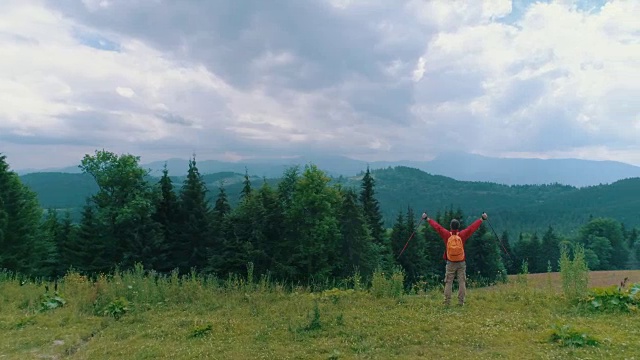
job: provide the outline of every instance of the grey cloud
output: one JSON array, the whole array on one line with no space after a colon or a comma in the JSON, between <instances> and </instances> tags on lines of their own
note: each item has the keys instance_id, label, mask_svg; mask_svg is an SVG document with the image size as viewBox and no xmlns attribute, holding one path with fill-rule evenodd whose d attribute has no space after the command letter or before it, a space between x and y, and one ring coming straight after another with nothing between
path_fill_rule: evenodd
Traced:
<instances>
[{"instance_id":1,"label":"grey cloud","mask_svg":"<svg viewBox=\"0 0 640 360\"><path fill-rule=\"evenodd\" d=\"M81 111L83 112L72 113L60 116L59 119L62 120L62 126L58 127L56 133L45 130L31 130L31 134L27 135L13 131L3 131L0 134L0 140L15 144L34 145L75 145L82 146L95 144L101 139L108 136L104 132L109 129L109 125L113 122L113 117L105 113L96 111Z\"/></svg>"},{"instance_id":2,"label":"grey cloud","mask_svg":"<svg viewBox=\"0 0 640 360\"><path fill-rule=\"evenodd\" d=\"M224 97L215 93L208 89L196 86L188 90L172 93L175 97L171 103L165 104L169 107L165 111L182 114L189 114L184 116L192 120L198 118L211 120L217 124L229 118L231 114Z\"/></svg>"},{"instance_id":3,"label":"grey cloud","mask_svg":"<svg viewBox=\"0 0 640 360\"><path fill-rule=\"evenodd\" d=\"M111 91L78 91L74 96L74 101L88 106L96 111L93 115L98 117L98 111L116 111L139 112L143 112L147 111L146 107L142 104L137 102L133 99L124 97L117 94L115 88ZM87 112L81 112L82 116L86 116Z\"/></svg>"},{"instance_id":4,"label":"grey cloud","mask_svg":"<svg viewBox=\"0 0 640 360\"><path fill-rule=\"evenodd\" d=\"M322 61L326 70L310 78L324 86L332 85L338 76L344 75L344 70L367 74L375 73L375 67L370 60L376 38L368 31L363 31L362 24L354 23L350 19L334 14L326 2L315 0L306 1L282 0L267 2L260 0L228 1L195 2L167 1L160 6L156 3L141 1L119 2L101 11L88 11L81 2L73 1L55 2L55 6L86 23L106 29L110 29L141 38L160 48L171 51L182 45L189 45L188 55L207 62L212 69L236 86L243 87L250 82L253 74L246 72L251 62L267 50L292 50L311 62ZM305 79L300 79L301 87L310 86ZM145 18L153 21L140 21Z\"/></svg>"},{"instance_id":5,"label":"grey cloud","mask_svg":"<svg viewBox=\"0 0 640 360\"><path fill-rule=\"evenodd\" d=\"M607 104L607 113L611 116L621 119L625 118L630 119L628 126L633 127L632 122L634 118L639 119L640 117L640 93L640 89L617 89L608 93L603 99L603 104ZM601 124L605 125L608 119L597 119Z\"/></svg>"},{"instance_id":6,"label":"grey cloud","mask_svg":"<svg viewBox=\"0 0 640 360\"><path fill-rule=\"evenodd\" d=\"M27 135L11 132L3 131L0 135L0 139L14 144L37 145L63 145L86 146L98 146L106 142L117 143L122 141L116 136L124 133L131 134L140 133L140 130L132 126L129 121L116 114L108 113L100 111L80 111L74 113L64 114L57 117L63 123L53 132L42 130L31 131L34 133Z\"/></svg>"},{"instance_id":7,"label":"grey cloud","mask_svg":"<svg viewBox=\"0 0 640 360\"><path fill-rule=\"evenodd\" d=\"M537 108L528 116L515 119L507 126L511 139L504 139L508 142L510 151L537 152L543 152L551 150L566 151L585 146L590 146L596 144L604 144L615 139L600 132L596 133L591 133L575 121L575 116L581 104L575 102L565 103ZM487 139L496 139L495 135L488 132ZM500 130L500 134L505 133ZM500 141L495 143L499 145Z\"/></svg>"},{"instance_id":8,"label":"grey cloud","mask_svg":"<svg viewBox=\"0 0 640 360\"><path fill-rule=\"evenodd\" d=\"M93 145L94 143L88 139L79 137L59 136L41 133L31 135L17 134L13 132L4 132L0 134L0 140L8 143L20 145L76 145L80 146L89 145Z\"/></svg>"},{"instance_id":9,"label":"grey cloud","mask_svg":"<svg viewBox=\"0 0 640 360\"><path fill-rule=\"evenodd\" d=\"M399 59L412 64L423 50L430 33L419 31L420 27L416 25L404 41L391 41L375 28L379 21L393 19L395 24L403 24L410 18L403 11L402 3L363 7L353 11L333 9L327 0L279 0L266 2L262 0L197 2L167 1L160 5L155 2L134 1L112 3L111 7L91 12L76 0L50 1L53 6L80 21L103 30L111 30L138 37L184 61L202 62L211 70L238 89L267 88L270 94L278 94L278 88L309 92L332 88L341 83L350 83L356 78L366 79L370 86L370 90L358 88L359 93L336 93L351 100L355 110L363 116L386 121L399 121L407 117L406 110L411 101L412 83L399 84L385 72L384 65ZM254 62L269 53L276 54L286 52L294 55L294 61L284 66L255 69Z\"/></svg>"},{"instance_id":10,"label":"grey cloud","mask_svg":"<svg viewBox=\"0 0 640 360\"><path fill-rule=\"evenodd\" d=\"M543 77L539 77L537 78L522 80L513 80L504 90L504 95L496 100L492 107L493 112L498 116L511 116L516 111L529 106L545 94L545 90L547 90L548 79Z\"/></svg>"},{"instance_id":11,"label":"grey cloud","mask_svg":"<svg viewBox=\"0 0 640 360\"><path fill-rule=\"evenodd\" d=\"M188 126L192 126L194 123L193 121L179 115L171 113L157 113L156 116L167 123L172 124Z\"/></svg>"},{"instance_id":12,"label":"grey cloud","mask_svg":"<svg viewBox=\"0 0 640 360\"><path fill-rule=\"evenodd\" d=\"M120 125L122 122L117 115L110 114L102 111L81 111L72 113L58 117L66 124L61 129L73 135L92 136L98 135L103 132L108 130L116 125Z\"/></svg>"},{"instance_id":13,"label":"grey cloud","mask_svg":"<svg viewBox=\"0 0 640 360\"><path fill-rule=\"evenodd\" d=\"M404 83L398 84L391 84L363 86L360 90L346 96L350 104L354 110L365 118L369 119L373 117L377 118L376 122L381 123L387 123L392 122L397 125L406 124L410 121L410 116L409 109L414 100L413 88L411 84Z\"/></svg>"},{"instance_id":14,"label":"grey cloud","mask_svg":"<svg viewBox=\"0 0 640 360\"><path fill-rule=\"evenodd\" d=\"M46 0L52 6L78 22L103 31L115 32L138 38L162 51L164 56L173 57L183 63L204 64L209 70L239 90L259 89L276 100L285 110L297 106L297 93L319 95L304 106L299 122L305 131L335 131L340 127L362 131L357 141L379 138L392 144L394 153L410 154L418 152L470 150L484 147L501 150L502 143L514 144L519 151L559 149L592 144L609 138L596 137L575 125L575 116L583 104L564 104L539 110L522 118L513 114L535 103L545 94L549 80L567 75L559 70L536 78L509 82L501 97L491 103L487 119L472 113L467 107L468 102L485 94L483 84L487 79L481 70L445 65L440 73L428 72L418 84L407 80L413 67L434 34L435 28L419 23L403 10L404 2L380 2L376 5L355 5L353 9L339 10L320 0L282 0L190 1L168 0L162 2L137 0L112 2L108 8L89 11L77 0ZM117 109L154 115L169 123L183 125L179 130L196 138L192 141L180 138L164 140L159 144L139 144L141 149L175 149L189 153L194 150L282 155L295 155L311 151L321 151L329 154L354 153L354 140L347 135L323 142L313 139L303 144L285 141L269 142L245 139L223 129L232 122L233 115L222 100L205 88L179 93L174 103L167 103L167 112L157 112L115 94L89 93L80 100L102 110ZM556 58L552 50L513 64L503 71L514 76L526 69L538 69ZM290 63L256 66L266 55L277 56L284 53L291 54ZM619 105L620 116L638 113L637 102ZM443 111L434 109L443 102L458 102L460 108ZM401 63L397 74L391 75L384 69L395 61ZM187 127L202 122L213 124L211 128L195 129ZM76 114L76 126L87 125L80 120L92 114ZM280 131L274 127L251 125L266 132ZM514 14L523 12L523 1L516 1ZM415 105L424 106L417 116L408 110ZM377 152L362 145L356 152ZM487 126L504 123L500 128Z\"/></svg>"}]
</instances>

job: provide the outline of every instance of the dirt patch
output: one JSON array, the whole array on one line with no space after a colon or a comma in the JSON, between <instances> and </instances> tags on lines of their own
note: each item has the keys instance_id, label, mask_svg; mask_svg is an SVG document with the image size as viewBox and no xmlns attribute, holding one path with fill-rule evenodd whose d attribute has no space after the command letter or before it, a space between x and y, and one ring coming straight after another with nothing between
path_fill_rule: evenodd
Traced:
<instances>
[{"instance_id":1,"label":"dirt patch","mask_svg":"<svg viewBox=\"0 0 640 360\"><path fill-rule=\"evenodd\" d=\"M589 287L602 287L618 285L626 278L628 278L628 284L640 283L640 270L620 270L618 271L591 271L589 275ZM528 282L532 285L538 287L544 287L548 286L550 277L551 285L557 290L561 290L562 286L562 280L559 272L552 273L528 274ZM515 280L518 275L509 275L510 280Z\"/></svg>"}]
</instances>

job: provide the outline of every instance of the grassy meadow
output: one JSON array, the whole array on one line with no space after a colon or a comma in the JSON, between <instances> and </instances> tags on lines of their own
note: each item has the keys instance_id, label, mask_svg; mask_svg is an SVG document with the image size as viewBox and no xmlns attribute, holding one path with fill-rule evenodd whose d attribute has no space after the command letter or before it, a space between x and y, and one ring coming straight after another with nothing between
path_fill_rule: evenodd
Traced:
<instances>
[{"instance_id":1,"label":"grassy meadow","mask_svg":"<svg viewBox=\"0 0 640 360\"><path fill-rule=\"evenodd\" d=\"M24 283L12 276L0 273L0 360L19 359L429 359L640 359L640 316L638 311L589 311L564 299L559 273L512 276L508 282L489 287L468 289L467 304L463 307L442 305L442 288L404 292L401 286L402 274L385 277L377 273L370 287L364 288L355 277L350 283L330 290L314 291L307 287L292 287L265 281L247 281L237 278L220 281L192 276L156 278L139 269L92 281L74 273L68 274L58 285L58 298L53 292L53 283L45 295L45 284ZM631 284L640 282L640 271L590 272L590 286L615 286L627 276Z\"/></svg>"}]
</instances>

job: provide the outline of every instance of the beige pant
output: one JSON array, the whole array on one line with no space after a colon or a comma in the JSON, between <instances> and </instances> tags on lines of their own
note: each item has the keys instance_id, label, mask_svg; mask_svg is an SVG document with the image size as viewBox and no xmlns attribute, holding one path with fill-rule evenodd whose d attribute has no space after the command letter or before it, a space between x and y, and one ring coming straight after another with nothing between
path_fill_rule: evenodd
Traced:
<instances>
[{"instance_id":1,"label":"beige pant","mask_svg":"<svg viewBox=\"0 0 640 360\"><path fill-rule=\"evenodd\" d=\"M450 304L452 293L452 287L454 278L457 274L458 283L459 287L458 294L458 304L464 304L466 289L466 261L459 262L455 262L447 261L445 269L446 269L445 280L445 288L444 292L445 300L445 304Z\"/></svg>"}]
</instances>

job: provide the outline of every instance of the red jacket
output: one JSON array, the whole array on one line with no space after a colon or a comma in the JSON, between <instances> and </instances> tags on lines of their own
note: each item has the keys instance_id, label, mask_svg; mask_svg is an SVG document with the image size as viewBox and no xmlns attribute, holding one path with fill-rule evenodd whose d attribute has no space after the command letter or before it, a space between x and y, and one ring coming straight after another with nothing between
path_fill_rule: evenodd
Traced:
<instances>
[{"instance_id":1,"label":"red jacket","mask_svg":"<svg viewBox=\"0 0 640 360\"><path fill-rule=\"evenodd\" d=\"M447 241L451 234L456 234L457 232L463 242L463 247L465 244L469 237L479 228L483 221L481 217L475 221L469 226L461 231L458 232L457 230L451 231L447 230L435 221L436 220L430 219L428 220L429 224L434 228L443 240L446 246ZM446 256L446 249L442 259L448 260ZM466 251L464 257L462 261L466 261Z\"/></svg>"}]
</instances>

